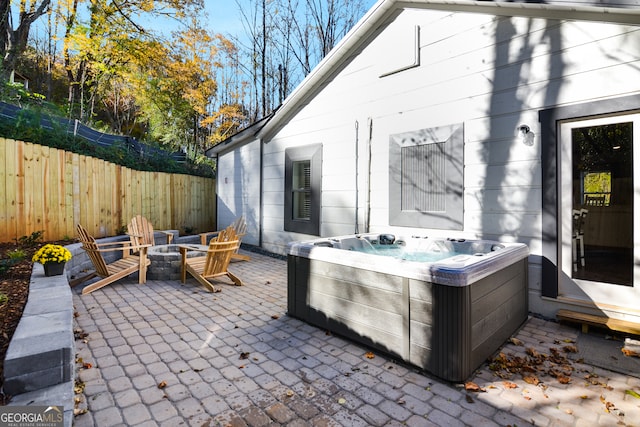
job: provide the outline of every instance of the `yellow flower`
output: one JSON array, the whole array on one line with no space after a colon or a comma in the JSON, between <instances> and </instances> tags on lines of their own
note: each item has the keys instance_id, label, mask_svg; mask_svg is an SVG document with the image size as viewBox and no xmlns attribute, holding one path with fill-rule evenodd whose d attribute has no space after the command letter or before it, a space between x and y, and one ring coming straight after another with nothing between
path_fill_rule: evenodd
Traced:
<instances>
[{"instance_id":1,"label":"yellow flower","mask_svg":"<svg viewBox=\"0 0 640 427\"><path fill-rule=\"evenodd\" d=\"M43 265L50 262L65 262L69 261L73 257L69 250L62 246L59 245L47 244L41 248L33 255L32 260L33 262L37 262L43 264Z\"/></svg>"}]
</instances>

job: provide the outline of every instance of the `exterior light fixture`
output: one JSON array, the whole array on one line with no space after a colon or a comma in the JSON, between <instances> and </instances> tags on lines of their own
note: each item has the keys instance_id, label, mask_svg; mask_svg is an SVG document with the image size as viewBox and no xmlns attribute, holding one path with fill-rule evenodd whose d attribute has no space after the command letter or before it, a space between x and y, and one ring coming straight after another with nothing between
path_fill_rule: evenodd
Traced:
<instances>
[{"instance_id":1,"label":"exterior light fixture","mask_svg":"<svg viewBox=\"0 0 640 427\"><path fill-rule=\"evenodd\" d=\"M517 132L517 135L521 140L523 144L529 146L533 146L534 143L535 133L531 131L530 127L528 125L522 124L516 128Z\"/></svg>"}]
</instances>

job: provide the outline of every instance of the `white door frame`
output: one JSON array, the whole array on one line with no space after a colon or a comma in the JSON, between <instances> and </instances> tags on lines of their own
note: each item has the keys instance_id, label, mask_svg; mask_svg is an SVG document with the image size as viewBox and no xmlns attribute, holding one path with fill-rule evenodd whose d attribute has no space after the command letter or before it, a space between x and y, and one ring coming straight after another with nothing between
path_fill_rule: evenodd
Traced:
<instances>
[{"instance_id":1,"label":"white door frame","mask_svg":"<svg viewBox=\"0 0 640 427\"><path fill-rule=\"evenodd\" d=\"M568 298L580 300L598 305L612 305L631 308L637 310L640 299L640 113L611 115L593 119L574 119L561 122L559 127L558 150L560 160L558 166L558 237L558 296ZM633 168L634 190L633 213L634 227L633 286L627 286L572 278L573 265L572 260L572 212L573 208L572 197L572 150L571 129L617 123L633 121Z\"/></svg>"}]
</instances>

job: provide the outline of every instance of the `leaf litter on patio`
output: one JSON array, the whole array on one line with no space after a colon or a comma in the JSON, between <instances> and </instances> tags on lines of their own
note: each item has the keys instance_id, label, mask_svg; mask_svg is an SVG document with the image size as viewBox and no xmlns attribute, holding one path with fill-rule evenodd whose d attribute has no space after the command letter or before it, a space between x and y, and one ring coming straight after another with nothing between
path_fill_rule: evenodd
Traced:
<instances>
[{"instance_id":1,"label":"leaf litter on patio","mask_svg":"<svg viewBox=\"0 0 640 427\"><path fill-rule=\"evenodd\" d=\"M489 389L517 390L525 400L531 400L533 395L526 385L533 386L540 390L543 399L549 399L548 390L553 387L555 380L560 385L570 384L575 387L583 387L590 392L580 395L581 400L593 398L594 393L599 396L603 412L612 414L619 417L618 425L626 425L623 420L625 413L606 397L607 391L613 391L612 387L607 384L607 379L602 379L586 365L582 365L583 360L572 360L567 355L571 353L579 353L574 340L568 339L556 340L549 346L548 353L526 346L524 342L516 338L511 338L508 342L508 346L497 354L494 358L488 361L490 371L503 381L483 387L471 381L465 383L464 387L467 392L476 393L485 392ZM525 347L524 356L520 350L516 355L505 350L512 345L516 347ZM640 399L640 394L633 390L625 390L626 394ZM567 408L564 412L573 416L573 409ZM468 394L467 401L472 404L473 400ZM516 383L521 380L522 386Z\"/></svg>"}]
</instances>

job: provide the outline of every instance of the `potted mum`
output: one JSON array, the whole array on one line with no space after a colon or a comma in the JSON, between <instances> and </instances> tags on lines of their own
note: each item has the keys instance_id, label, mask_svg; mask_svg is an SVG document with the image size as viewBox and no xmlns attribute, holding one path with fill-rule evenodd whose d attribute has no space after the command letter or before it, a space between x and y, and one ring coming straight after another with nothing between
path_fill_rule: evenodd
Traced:
<instances>
[{"instance_id":1,"label":"potted mum","mask_svg":"<svg viewBox=\"0 0 640 427\"><path fill-rule=\"evenodd\" d=\"M45 276L63 275L65 263L72 258L70 251L63 246L51 244L46 244L35 253L32 258L32 262L37 262L43 265L45 272Z\"/></svg>"}]
</instances>

